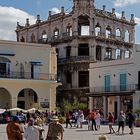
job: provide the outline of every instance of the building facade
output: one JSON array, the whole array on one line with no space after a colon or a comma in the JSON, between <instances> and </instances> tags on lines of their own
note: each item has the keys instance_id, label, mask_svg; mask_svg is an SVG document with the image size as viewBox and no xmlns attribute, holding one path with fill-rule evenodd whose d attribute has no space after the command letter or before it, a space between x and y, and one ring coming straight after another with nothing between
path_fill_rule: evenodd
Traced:
<instances>
[{"instance_id":1,"label":"building facade","mask_svg":"<svg viewBox=\"0 0 140 140\"><path fill-rule=\"evenodd\" d=\"M30 26L29 19L26 20L25 26L21 26L18 22L16 31L17 35L17 42L26 42L39 43L50 44L57 49L58 59L58 64L57 62L58 70L58 80L62 81L62 86L59 87L57 91L58 102L61 102L63 98L65 98L71 101L75 99L81 102L87 102L88 104L88 99L86 93L89 92L89 64L92 62L96 62L112 60L119 59L130 58L132 54L133 46L135 40L134 36L135 32L135 25L134 16L132 13L129 22L125 17L125 13L123 10L122 13L121 18L117 18L114 7L111 12L106 11L105 7L107 6L103 5L103 9L96 9L95 5L93 0L73 0L73 4L72 11L66 15L64 7L61 7L61 12L57 14L53 14L49 10L49 15L47 21L41 21L39 14L37 17L36 23Z\"/></svg>"},{"instance_id":2,"label":"building facade","mask_svg":"<svg viewBox=\"0 0 140 140\"><path fill-rule=\"evenodd\" d=\"M18 107L24 109L36 108L39 109L46 110L46 109L50 111L55 109L56 107L56 88L58 85L56 77L57 69L57 64L56 53L55 48L53 48L49 45L25 43L20 42L8 41L0 40L0 108L4 108L6 109Z\"/></svg>"},{"instance_id":3,"label":"building facade","mask_svg":"<svg viewBox=\"0 0 140 140\"><path fill-rule=\"evenodd\" d=\"M115 118L117 118L120 111L122 110L125 112L129 110L127 109L136 109L140 107L140 66L138 61L140 60L140 54L139 56L140 46L136 45L133 50L133 58L126 59L120 60L115 60L107 62L93 63L90 64L90 70L89 68L90 76L90 93L87 94L90 96L90 110L92 110L92 107L103 109L104 114L103 112L105 119L107 116L108 112L113 112L115 116Z\"/></svg>"}]
</instances>

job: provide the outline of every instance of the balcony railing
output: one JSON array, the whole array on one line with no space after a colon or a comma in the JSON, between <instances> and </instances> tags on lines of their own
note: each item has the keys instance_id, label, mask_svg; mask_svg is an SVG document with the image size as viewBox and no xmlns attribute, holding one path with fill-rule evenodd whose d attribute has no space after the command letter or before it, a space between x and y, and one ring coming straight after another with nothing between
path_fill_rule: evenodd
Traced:
<instances>
[{"instance_id":1,"label":"balcony railing","mask_svg":"<svg viewBox=\"0 0 140 140\"><path fill-rule=\"evenodd\" d=\"M17 79L27 79L42 80L55 80L56 82L57 78L57 75L55 74L39 73L35 73L27 72L12 72L8 73L2 73L0 74L0 78L4 78Z\"/></svg>"},{"instance_id":2,"label":"balcony railing","mask_svg":"<svg viewBox=\"0 0 140 140\"><path fill-rule=\"evenodd\" d=\"M94 61L94 57L92 56L69 56L71 57L63 58L59 58L58 60L58 64L66 63L72 61Z\"/></svg>"},{"instance_id":3,"label":"balcony railing","mask_svg":"<svg viewBox=\"0 0 140 140\"><path fill-rule=\"evenodd\" d=\"M123 92L132 92L138 89L138 86L135 84L131 84L129 85L124 85L116 86L116 85L105 87L90 87L90 92L97 93L114 92L112 93Z\"/></svg>"}]
</instances>

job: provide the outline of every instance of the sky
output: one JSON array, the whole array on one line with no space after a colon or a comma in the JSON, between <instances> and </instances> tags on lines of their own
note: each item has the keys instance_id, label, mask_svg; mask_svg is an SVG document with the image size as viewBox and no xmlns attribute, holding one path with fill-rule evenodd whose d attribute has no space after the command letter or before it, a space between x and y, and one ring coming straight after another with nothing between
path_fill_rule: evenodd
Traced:
<instances>
[{"instance_id":1,"label":"sky","mask_svg":"<svg viewBox=\"0 0 140 140\"><path fill-rule=\"evenodd\" d=\"M26 19L27 18L29 18L30 22L30 24L34 24L36 20L36 15L40 14L41 20L47 20L48 14L49 11L53 11L53 13L58 13L60 10L62 5L63 7L64 5L66 13L67 12L70 12L73 5L73 0L0 0L0 39L7 40L16 40L16 35L15 31L17 23L18 21L20 25L25 25ZM140 44L140 14L139 10L140 6L140 0L95 0L95 5L97 9L102 9L102 5L106 5L106 10L111 12L113 7L114 8L116 9L117 16L120 16L122 11L125 11L125 15L127 20L130 20L131 14L134 14L135 16L135 21L137 24L135 30L135 40L136 44Z\"/></svg>"}]
</instances>

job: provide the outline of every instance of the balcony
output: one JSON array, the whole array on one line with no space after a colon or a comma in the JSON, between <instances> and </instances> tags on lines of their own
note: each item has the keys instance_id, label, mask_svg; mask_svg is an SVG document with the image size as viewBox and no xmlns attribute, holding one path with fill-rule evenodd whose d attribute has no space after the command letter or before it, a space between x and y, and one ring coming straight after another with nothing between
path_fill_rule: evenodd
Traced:
<instances>
[{"instance_id":1,"label":"balcony","mask_svg":"<svg viewBox=\"0 0 140 140\"><path fill-rule=\"evenodd\" d=\"M43 44L47 44L48 42L48 38L41 38L43 39L39 39L38 42L38 43Z\"/></svg>"},{"instance_id":2,"label":"balcony","mask_svg":"<svg viewBox=\"0 0 140 140\"><path fill-rule=\"evenodd\" d=\"M130 95L134 93L138 88L139 87L135 84L131 84L127 85L122 85L118 86L118 84L116 87L116 85L105 87L90 87L90 93L87 93L92 96L92 95L95 96L93 95L98 95L102 96L103 95L108 95L106 96L113 95L111 96L115 95L119 95L130 94Z\"/></svg>"},{"instance_id":3,"label":"balcony","mask_svg":"<svg viewBox=\"0 0 140 140\"><path fill-rule=\"evenodd\" d=\"M84 62L82 61L87 62L91 61L89 62L94 62L94 57L92 56L69 56L71 57L64 58L60 58L58 59L58 63L59 65L62 64L73 62Z\"/></svg>"},{"instance_id":4,"label":"balcony","mask_svg":"<svg viewBox=\"0 0 140 140\"><path fill-rule=\"evenodd\" d=\"M9 73L4 73L0 74L0 78L16 79L26 79L41 80L52 80L56 81L57 79L57 75L53 74L42 73L38 73L24 72L11 72Z\"/></svg>"}]
</instances>

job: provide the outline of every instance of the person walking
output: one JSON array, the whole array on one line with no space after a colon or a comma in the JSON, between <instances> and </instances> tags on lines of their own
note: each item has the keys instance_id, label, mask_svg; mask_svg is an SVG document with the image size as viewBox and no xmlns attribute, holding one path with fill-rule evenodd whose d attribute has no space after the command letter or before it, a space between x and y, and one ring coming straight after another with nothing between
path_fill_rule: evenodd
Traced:
<instances>
[{"instance_id":1,"label":"person walking","mask_svg":"<svg viewBox=\"0 0 140 140\"><path fill-rule=\"evenodd\" d=\"M72 125L70 121L71 117L69 112L70 111L66 112L66 128L68 127L68 123L72 128Z\"/></svg>"},{"instance_id":2,"label":"person walking","mask_svg":"<svg viewBox=\"0 0 140 140\"><path fill-rule=\"evenodd\" d=\"M33 118L30 118L28 121L28 125L25 129L24 136L26 140L42 140L42 136L41 135L43 130L42 127L34 125L34 121Z\"/></svg>"},{"instance_id":3,"label":"person walking","mask_svg":"<svg viewBox=\"0 0 140 140\"><path fill-rule=\"evenodd\" d=\"M101 119L100 114L98 109L96 112L96 118L95 118L97 129L98 131L100 129L100 125Z\"/></svg>"},{"instance_id":4,"label":"person walking","mask_svg":"<svg viewBox=\"0 0 140 140\"><path fill-rule=\"evenodd\" d=\"M130 129L130 133L128 134L133 135L134 133L134 128L135 120L135 116L132 111L133 110L129 110L128 114L127 115L127 119L128 125Z\"/></svg>"},{"instance_id":5,"label":"person walking","mask_svg":"<svg viewBox=\"0 0 140 140\"><path fill-rule=\"evenodd\" d=\"M95 122L96 117L96 113L95 110L92 110L91 114L92 126L92 130L94 130L93 128L93 124L96 132L97 131L96 124L96 120Z\"/></svg>"},{"instance_id":6,"label":"person walking","mask_svg":"<svg viewBox=\"0 0 140 140\"><path fill-rule=\"evenodd\" d=\"M113 128L114 121L114 117L112 113L110 112L109 111L108 119L109 131L110 131L109 134L111 134L113 130L113 133L115 133L115 132Z\"/></svg>"},{"instance_id":7,"label":"person walking","mask_svg":"<svg viewBox=\"0 0 140 140\"><path fill-rule=\"evenodd\" d=\"M64 130L63 126L58 122L59 120L57 116L53 116L51 120L52 122L49 124L48 129L47 136L45 140L64 140L63 136Z\"/></svg>"},{"instance_id":8,"label":"person walking","mask_svg":"<svg viewBox=\"0 0 140 140\"><path fill-rule=\"evenodd\" d=\"M118 117L118 128L117 133L119 133L121 126L122 128L122 134L124 134L124 130L126 118L124 113L122 112L124 111L120 111L120 113Z\"/></svg>"},{"instance_id":9,"label":"person walking","mask_svg":"<svg viewBox=\"0 0 140 140\"><path fill-rule=\"evenodd\" d=\"M7 127L6 128L8 140L23 140L23 135L22 134L23 132L19 123L19 118L17 116L13 116L13 118L12 122L8 123Z\"/></svg>"}]
</instances>

